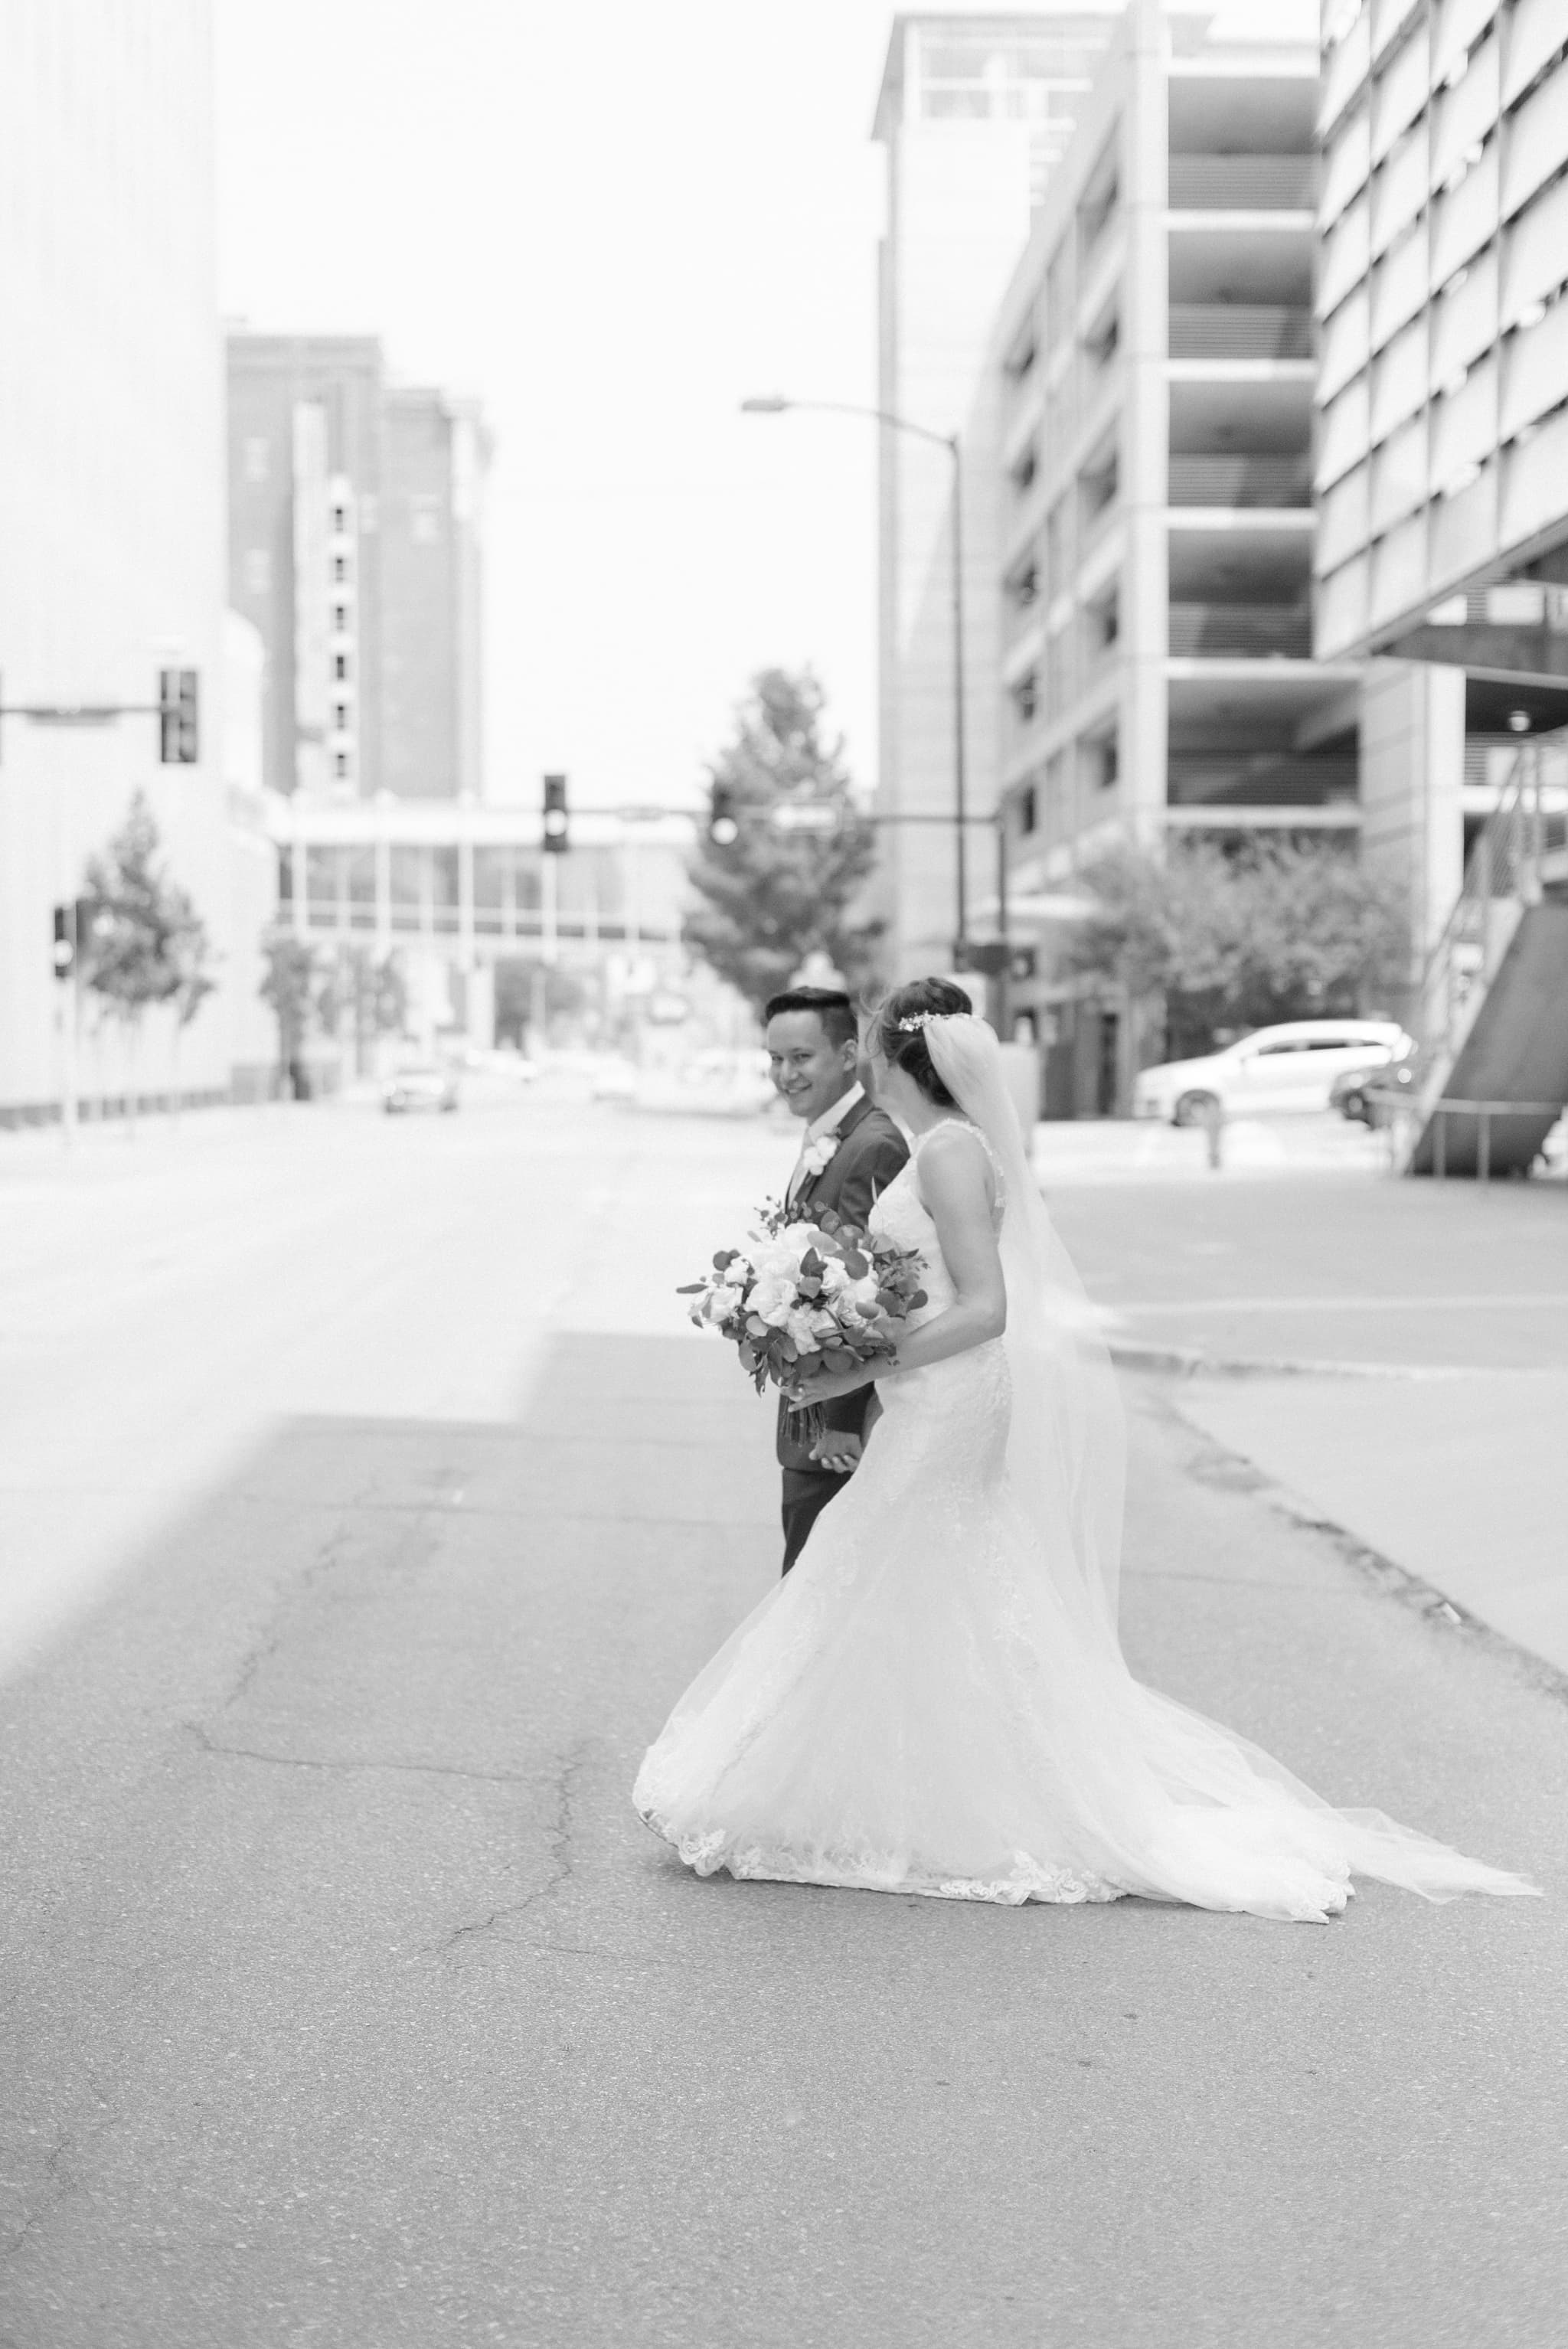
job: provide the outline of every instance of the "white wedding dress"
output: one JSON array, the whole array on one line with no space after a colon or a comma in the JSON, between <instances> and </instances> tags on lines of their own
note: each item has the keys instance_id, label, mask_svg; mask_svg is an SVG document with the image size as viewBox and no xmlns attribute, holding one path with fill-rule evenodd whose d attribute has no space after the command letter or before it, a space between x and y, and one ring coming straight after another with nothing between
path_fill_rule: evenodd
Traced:
<instances>
[{"instance_id":1,"label":"white wedding dress","mask_svg":"<svg viewBox=\"0 0 1568 2349\"><path fill-rule=\"evenodd\" d=\"M1526 1893L1534 1888L1368 1811L1336 1811L1255 1747L1132 1680L1114 1633L1114 1548L1119 1545L1119 1429L1080 1305L1075 1311L1059 1257L1047 1280L1039 1227L1026 1248L1037 1196L995 1091L975 1078L965 1090L943 1069L964 1107L989 1110L978 1136L995 1171L999 1226L1010 1181L1034 1194L1014 1247L1002 1240L1009 1307L1008 1336L878 1382L882 1411L858 1469L818 1520L797 1566L757 1607L690 1686L643 1763L633 1795L639 1813L696 1872L1016 1904L1102 1901L1130 1894L1280 1919L1322 1920L1346 1905L1353 1872L1377 1876L1439 1899L1467 1890ZM953 1287L920 1194L917 1153L874 1206L872 1227L923 1257L927 1319L953 1301ZM989 1031L946 1040L984 1063ZM1027 1307L1077 1323L1065 1340ZM1015 1384L1025 1390L1026 1425L1014 1422Z\"/></svg>"}]
</instances>

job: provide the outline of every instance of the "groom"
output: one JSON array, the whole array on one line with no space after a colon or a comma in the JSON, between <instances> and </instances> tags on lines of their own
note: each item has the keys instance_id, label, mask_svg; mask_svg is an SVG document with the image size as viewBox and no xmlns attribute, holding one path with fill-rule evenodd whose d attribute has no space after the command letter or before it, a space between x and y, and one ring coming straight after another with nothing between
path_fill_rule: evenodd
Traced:
<instances>
[{"instance_id":1,"label":"groom","mask_svg":"<svg viewBox=\"0 0 1568 2349\"><path fill-rule=\"evenodd\" d=\"M785 1196L792 1219L806 1220L830 1209L844 1222L864 1227L874 1200L908 1161L907 1146L892 1119L873 1106L857 1080L858 1034L854 1010L847 993L803 985L776 995L766 1004L766 1039L772 1082L793 1113L805 1122L801 1149ZM838 1491L861 1455L863 1423L874 1389L869 1385L824 1405L825 1433L815 1444L795 1426L781 1399L778 1415L777 1455L783 1472L784 1573L792 1568L818 1516Z\"/></svg>"}]
</instances>

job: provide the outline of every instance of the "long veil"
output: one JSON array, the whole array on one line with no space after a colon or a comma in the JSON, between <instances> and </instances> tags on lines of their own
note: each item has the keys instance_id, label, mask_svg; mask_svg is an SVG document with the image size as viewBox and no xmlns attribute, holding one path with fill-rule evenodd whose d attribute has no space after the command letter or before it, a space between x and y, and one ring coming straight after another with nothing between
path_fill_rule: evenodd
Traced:
<instances>
[{"instance_id":1,"label":"long veil","mask_svg":"<svg viewBox=\"0 0 1568 2349\"><path fill-rule=\"evenodd\" d=\"M1006 1184L999 1244L1008 1299L1005 1343L1013 1392L1007 1479L1026 1522L1036 1570L1046 1577L1077 1640L1078 1667L1096 1711L1096 1748L1078 1756L1082 1772L1100 1787L1102 1823L1117 1818L1127 1875L1160 1896L1295 1915L1285 1886L1304 1856L1326 1870L1371 1874L1439 1900L1466 1890L1531 1893L1528 1880L1467 1857L1375 1810L1335 1808L1261 1748L1132 1678L1121 1652L1116 1619L1127 1445L1115 1372L1080 1281L1053 1226L1031 1170L993 1030L976 1017L938 1016L923 1024L931 1061L962 1112L991 1145Z\"/></svg>"},{"instance_id":2,"label":"long veil","mask_svg":"<svg viewBox=\"0 0 1568 2349\"><path fill-rule=\"evenodd\" d=\"M1030 1166L1018 1118L1005 1080L995 1034L976 1016L933 1018L923 1031L933 1065L963 1112L988 1141L1004 1178L1006 1201L999 1244L1007 1293L1008 1319L1005 1342L1014 1396L1007 1466L1015 1494L1035 1529L1069 1614L1096 1647L1119 1647L1117 1621L1126 1462L1125 1421L1113 1365L1081 1281L1054 1226Z\"/></svg>"}]
</instances>

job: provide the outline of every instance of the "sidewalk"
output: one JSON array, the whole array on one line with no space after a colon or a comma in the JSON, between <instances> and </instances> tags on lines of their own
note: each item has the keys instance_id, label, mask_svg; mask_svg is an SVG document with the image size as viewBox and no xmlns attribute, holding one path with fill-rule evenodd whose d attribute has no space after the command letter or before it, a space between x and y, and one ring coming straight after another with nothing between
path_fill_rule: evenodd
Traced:
<instances>
[{"instance_id":1,"label":"sidewalk","mask_svg":"<svg viewBox=\"0 0 1568 2349\"><path fill-rule=\"evenodd\" d=\"M1261 1181L1048 1182L1047 1195L1125 1368L1186 1371L1177 1406L1193 1424L1365 1544L1562 1670L1568 1670L1568 1191L1555 1184L1447 1185L1294 1172Z\"/></svg>"}]
</instances>

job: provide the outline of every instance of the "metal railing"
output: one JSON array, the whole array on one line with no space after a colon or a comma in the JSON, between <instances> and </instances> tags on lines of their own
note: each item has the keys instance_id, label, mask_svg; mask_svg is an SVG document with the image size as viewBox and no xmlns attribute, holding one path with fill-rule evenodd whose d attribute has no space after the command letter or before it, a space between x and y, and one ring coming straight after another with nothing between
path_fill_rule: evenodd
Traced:
<instances>
[{"instance_id":1,"label":"metal railing","mask_svg":"<svg viewBox=\"0 0 1568 2349\"><path fill-rule=\"evenodd\" d=\"M1311 616L1305 607L1285 605L1237 605L1195 602L1172 602L1169 610L1169 652L1172 657L1250 658L1311 658Z\"/></svg>"},{"instance_id":2,"label":"metal railing","mask_svg":"<svg viewBox=\"0 0 1568 2349\"><path fill-rule=\"evenodd\" d=\"M1411 1026L1428 1066L1460 1050L1476 1005L1495 975L1524 908L1539 903L1558 863L1568 863L1568 783L1548 777L1549 762L1563 761L1562 736L1522 746L1501 789L1498 805L1475 840L1456 905L1428 959L1417 989Z\"/></svg>"},{"instance_id":3,"label":"metal railing","mask_svg":"<svg viewBox=\"0 0 1568 2349\"><path fill-rule=\"evenodd\" d=\"M1233 303L1173 305L1170 310L1168 352L1172 359L1256 360L1261 359L1310 360L1314 354L1312 316L1305 308Z\"/></svg>"},{"instance_id":4,"label":"metal railing","mask_svg":"<svg viewBox=\"0 0 1568 2349\"><path fill-rule=\"evenodd\" d=\"M1307 455L1231 455L1172 453L1168 461L1168 502L1171 506L1298 508L1312 504Z\"/></svg>"},{"instance_id":5,"label":"metal railing","mask_svg":"<svg viewBox=\"0 0 1568 2349\"><path fill-rule=\"evenodd\" d=\"M1169 202L1171 210L1312 211L1315 202L1316 159L1310 153L1216 155L1176 154L1169 159Z\"/></svg>"}]
</instances>

